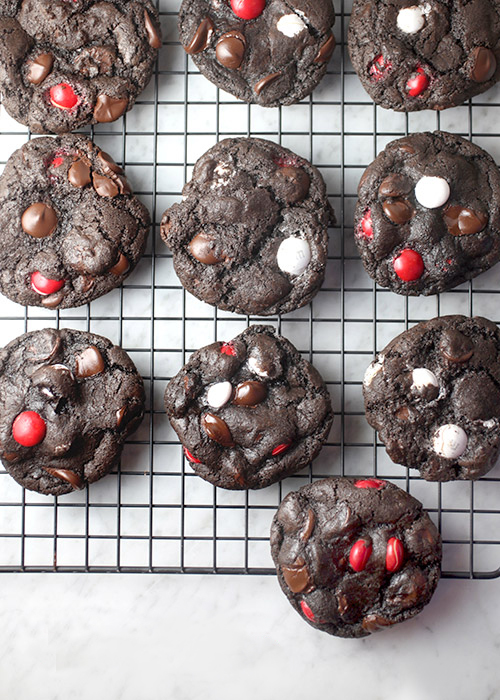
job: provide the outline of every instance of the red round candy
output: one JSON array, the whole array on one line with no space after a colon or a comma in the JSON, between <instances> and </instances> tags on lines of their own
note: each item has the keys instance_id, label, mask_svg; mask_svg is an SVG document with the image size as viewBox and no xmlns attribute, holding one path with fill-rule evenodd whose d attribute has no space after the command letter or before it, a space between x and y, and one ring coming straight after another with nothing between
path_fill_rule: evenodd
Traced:
<instances>
[{"instance_id":1,"label":"red round candy","mask_svg":"<svg viewBox=\"0 0 500 700\"><path fill-rule=\"evenodd\" d=\"M379 479L373 478L369 478L371 479L357 480L354 485L358 488L374 488L378 490L386 486L386 481Z\"/></svg>"},{"instance_id":2,"label":"red round candy","mask_svg":"<svg viewBox=\"0 0 500 700\"><path fill-rule=\"evenodd\" d=\"M364 570L372 552L372 545L364 540L360 539L351 548L349 556L349 562L354 571L359 572Z\"/></svg>"},{"instance_id":3,"label":"red round candy","mask_svg":"<svg viewBox=\"0 0 500 700\"><path fill-rule=\"evenodd\" d=\"M288 443L283 443L279 445L272 450L272 456L275 456L281 454L286 451L288 450L292 443L290 442Z\"/></svg>"},{"instance_id":4,"label":"red round candy","mask_svg":"<svg viewBox=\"0 0 500 700\"><path fill-rule=\"evenodd\" d=\"M310 621L315 622L315 617L312 611L308 605L303 599L300 603L300 607L301 607L303 613Z\"/></svg>"},{"instance_id":5,"label":"red round candy","mask_svg":"<svg viewBox=\"0 0 500 700\"><path fill-rule=\"evenodd\" d=\"M236 356L236 351L234 347L231 343L223 343L220 349L221 353L224 354L231 356Z\"/></svg>"},{"instance_id":6,"label":"red round candy","mask_svg":"<svg viewBox=\"0 0 500 700\"><path fill-rule=\"evenodd\" d=\"M426 90L430 83L430 79L422 68L418 67L416 71L416 74L409 78L406 85L408 92L410 96L418 96Z\"/></svg>"},{"instance_id":7,"label":"red round candy","mask_svg":"<svg viewBox=\"0 0 500 700\"><path fill-rule=\"evenodd\" d=\"M60 290L64 286L65 282L64 280L55 280L44 277L38 270L31 275L31 288L37 293L43 296L47 296Z\"/></svg>"},{"instance_id":8,"label":"red round candy","mask_svg":"<svg viewBox=\"0 0 500 700\"><path fill-rule=\"evenodd\" d=\"M186 447L183 447L183 451L186 457L189 461L197 464L201 464L201 461L194 457Z\"/></svg>"},{"instance_id":9,"label":"red round candy","mask_svg":"<svg viewBox=\"0 0 500 700\"><path fill-rule=\"evenodd\" d=\"M400 253L393 261L393 266L394 270L400 279L408 282L418 280L422 275L424 271L424 264L421 255L417 252L411 249L403 249Z\"/></svg>"},{"instance_id":10,"label":"red round candy","mask_svg":"<svg viewBox=\"0 0 500 700\"><path fill-rule=\"evenodd\" d=\"M265 7L265 0L231 0L231 7L233 11L239 18L247 20L254 19L261 15Z\"/></svg>"},{"instance_id":11,"label":"red round candy","mask_svg":"<svg viewBox=\"0 0 500 700\"><path fill-rule=\"evenodd\" d=\"M15 441L21 445L27 447L31 447L39 444L44 440L46 433L46 424L42 417L37 413L33 411L26 411L19 414L15 419L12 426L12 434Z\"/></svg>"},{"instance_id":12,"label":"red round candy","mask_svg":"<svg viewBox=\"0 0 500 700\"><path fill-rule=\"evenodd\" d=\"M359 233L367 238L373 238L373 226L371 214L371 210L369 208L365 213L359 227Z\"/></svg>"},{"instance_id":13,"label":"red round candy","mask_svg":"<svg viewBox=\"0 0 500 700\"><path fill-rule=\"evenodd\" d=\"M51 102L53 106L65 110L71 109L77 105L79 100L72 87L66 83L61 83L52 87L49 92Z\"/></svg>"},{"instance_id":14,"label":"red round candy","mask_svg":"<svg viewBox=\"0 0 500 700\"><path fill-rule=\"evenodd\" d=\"M382 79L392 67L392 63L386 60L382 54L375 57L371 64L369 68L369 73L371 77L374 81L378 81Z\"/></svg>"},{"instance_id":15,"label":"red round candy","mask_svg":"<svg viewBox=\"0 0 500 700\"><path fill-rule=\"evenodd\" d=\"M403 564L404 552L404 548L402 543L397 537L392 537L387 541L386 558L386 569L390 572L395 572L399 570Z\"/></svg>"}]
</instances>

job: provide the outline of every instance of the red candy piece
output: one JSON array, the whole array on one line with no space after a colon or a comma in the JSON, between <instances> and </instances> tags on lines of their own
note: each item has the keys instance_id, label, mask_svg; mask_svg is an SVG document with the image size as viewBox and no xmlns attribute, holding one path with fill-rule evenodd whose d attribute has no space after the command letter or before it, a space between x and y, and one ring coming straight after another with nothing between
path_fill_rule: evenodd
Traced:
<instances>
[{"instance_id":1,"label":"red candy piece","mask_svg":"<svg viewBox=\"0 0 500 700\"><path fill-rule=\"evenodd\" d=\"M354 485L358 488L374 488L379 490L385 487L387 482L383 480L374 478L369 478L371 479L357 480Z\"/></svg>"},{"instance_id":2,"label":"red candy piece","mask_svg":"<svg viewBox=\"0 0 500 700\"><path fill-rule=\"evenodd\" d=\"M50 165L52 167L57 168L61 166L64 162L64 159L61 157L55 157L52 161Z\"/></svg>"},{"instance_id":3,"label":"red candy piece","mask_svg":"<svg viewBox=\"0 0 500 700\"><path fill-rule=\"evenodd\" d=\"M236 356L236 351L234 347L231 343L223 343L220 349L221 353L231 356Z\"/></svg>"},{"instance_id":4,"label":"red candy piece","mask_svg":"<svg viewBox=\"0 0 500 700\"><path fill-rule=\"evenodd\" d=\"M419 66L416 71L416 74L409 78L406 85L408 92L410 96L418 96L426 90L430 83L430 79L422 68Z\"/></svg>"},{"instance_id":5,"label":"red candy piece","mask_svg":"<svg viewBox=\"0 0 500 700\"><path fill-rule=\"evenodd\" d=\"M294 156L282 156L273 160L280 167L294 167L298 165L298 158Z\"/></svg>"},{"instance_id":6,"label":"red candy piece","mask_svg":"<svg viewBox=\"0 0 500 700\"><path fill-rule=\"evenodd\" d=\"M364 540L360 539L351 548L349 556L349 562L354 571L359 572L364 570L372 552L372 545Z\"/></svg>"},{"instance_id":7,"label":"red candy piece","mask_svg":"<svg viewBox=\"0 0 500 700\"><path fill-rule=\"evenodd\" d=\"M369 67L369 74L374 81L378 81L385 77L385 76L389 71L392 67L392 63L384 58L382 54L377 55Z\"/></svg>"},{"instance_id":8,"label":"red candy piece","mask_svg":"<svg viewBox=\"0 0 500 700\"><path fill-rule=\"evenodd\" d=\"M365 213L363 218L360 223L359 230L359 234L364 236L367 238L373 238L373 226L371 214L371 210L369 208Z\"/></svg>"},{"instance_id":9,"label":"red candy piece","mask_svg":"<svg viewBox=\"0 0 500 700\"><path fill-rule=\"evenodd\" d=\"M39 444L44 440L46 433L46 424L42 417L37 413L33 411L26 411L19 414L15 419L12 426L12 434L15 441L21 445L27 447L31 447Z\"/></svg>"},{"instance_id":10,"label":"red candy piece","mask_svg":"<svg viewBox=\"0 0 500 700\"><path fill-rule=\"evenodd\" d=\"M78 105L79 99L70 85L66 83L61 83L52 87L49 92L51 102L53 106L65 110L69 110Z\"/></svg>"},{"instance_id":11,"label":"red candy piece","mask_svg":"<svg viewBox=\"0 0 500 700\"><path fill-rule=\"evenodd\" d=\"M198 464L201 464L201 461L194 457L186 447L183 447L183 451L186 457L190 462Z\"/></svg>"},{"instance_id":12,"label":"red candy piece","mask_svg":"<svg viewBox=\"0 0 500 700\"><path fill-rule=\"evenodd\" d=\"M275 456L280 454L288 450L292 443L290 441L289 443L285 443L281 444L274 448L272 452L272 456Z\"/></svg>"},{"instance_id":13,"label":"red candy piece","mask_svg":"<svg viewBox=\"0 0 500 700\"><path fill-rule=\"evenodd\" d=\"M38 270L31 275L31 288L37 293L43 296L47 296L60 290L65 285L65 280L55 280L44 277Z\"/></svg>"},{"instance_id":14,"label":"red candy piece","mask_svg":"<svg viewBox=\"0 0 500 700\"><path fill-rule=\"evenodd\" d=\"M402 543L397 537L392 537L387 541L386 558L386 569L390 572L395 572L399 570L403 564L404 552L404 548Z\"/></svg>"},{"instance_id":15,"label":"red candy piece","mask_svg":"<svg viewBox=\"0 0 500 700\"><path fill-rule=\"evenodd\" d=\"M265 0L231 0L231 7L233 11L239 18L247 20L255 19L263 12L266 3Z\"/></svg>"},{"instance_id":16,"label":"red candy piece","mask_svg":"<svg viewBox=\"0 0 500 700\"><path fill-rule=\"evenodd\" d=\"M301 607L303 613L310 621L315 622L315 617L312 611L308 605L303 599L300 603L300 607Z\"/></svg>"},{"instance_id":17,"label":"red candy piece","mask_svg":"<svg viewBox=\"0 0 500 700\"><path fill-rule=\"evenodd\" d=\"M393 266L394 270L400 279L408 282L418 280L422 275L424 271L424 264L421 255L417 252L411 249L403 249L400 253L393 261Z\"/></svg>"}]
</instances>

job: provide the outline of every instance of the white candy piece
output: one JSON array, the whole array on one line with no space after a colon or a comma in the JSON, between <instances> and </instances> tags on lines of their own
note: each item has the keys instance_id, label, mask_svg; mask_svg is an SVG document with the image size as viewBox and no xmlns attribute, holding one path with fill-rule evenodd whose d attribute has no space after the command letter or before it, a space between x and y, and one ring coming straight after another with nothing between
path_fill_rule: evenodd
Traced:
<instances>
[{"instance_id":1,"label":"white candy piece","mask_svg":"<svg viewBox=\"0 0 500 700\"><path fill-rule=\"evenodd\" d=\"M286 36L291 38L296 36L306 29L306 25L302 19L296 14L290 14L282 16L277 23L277 28L280 32Z\"/></svg>"},{"instance_id":2,"label":"white candy piece","mask_svg":"<svg viewBox=\"0 0 500 700\"><path fill-rule=\"evenodd\" d=\"M207 393L207 401L210 406L214 408L219 408L226 404L231 398L233 390L232 384L227 381L214 384L210 387Z\"/></svg>"},{"instance_id":3,"label":"white candy piece","mask_svg":"<svg viewBox=\"0 0 500 700\"><path fill-rule=\"evenodd\" d=\"M438 381L434 373L429 370L425 368L415 368L412 372L412 378L413 382L411 388L420 391L431 385L437 387L439 386Z\"/></svg>"},{"instance_id":4,"label":"white candy piece","mask_svg":"<svg viewBox=\"0 0 500 700\"><path fill-rule=\"evenodd\" d=\"M248 366L251 371L259 376L264 377L269 377L269 373L268 372L264 370L258 365L257 360L255 357L249 357L248 360Z\"/></svg>"},{"instance_id":5,"label":"white candy piece","mask_svg":"<svg viewBox=\"0 0 500 700\"><path fill-rule=\"evenodd\" d=\"M300 275L307 267L311 260L311 252L310 247L307 241L303 239L295 237L289 237L282 241L277 252L277 262L278 266L282 271L294 276Z\"/></svg>"},{"instance_id":6,"label":"white candy piece","mask_svg":"<svg viewBox=\"0 0 500 700\"><path fill-rule=\"evenodd\" d=\"M372 382L375 377L383 368L384 357L380 356L378 360L372 362L368 367L365 372L363 382L364 386L370 386Z\"/></svg>"},{"instance_id":7,"label":"white candy piece","mask_svg":"<svg viewBox=\"0 0 500 700\"><path fill-rule=\"evenodd\" d=\"M446 203L450 196L450 187L447 181L443 178L435 176L423 176L417 183L415 189L415 195L418 202L424 207L430 209L438 208Z\"/></svg>"},{"instance_id":8,"label":"white candy piece","mask_svg":"<svg viewBox=\"0 0 500 700\"><path fill-rule=\"evenodd\" d=\"M467 447L468 438L465 432L460 426L453 424L445 424L437 430L433 437L433 450L440 456L449 459L454 459L459 457L463 454Z\"/></svg>"},{"instance_id":9,"label":"white candy piece","mask_svg":"<svg viewBox=\"0 0 500 700\"><path fill-rule=\"evenodd\" d=\"M410 34L416 33L422 29L425 23L425 17L424 10L419 6L410 6L412 7L402 8L399 12L397 18L397 25L399 29L405 33Z\"/></svg>"}]
</instances>

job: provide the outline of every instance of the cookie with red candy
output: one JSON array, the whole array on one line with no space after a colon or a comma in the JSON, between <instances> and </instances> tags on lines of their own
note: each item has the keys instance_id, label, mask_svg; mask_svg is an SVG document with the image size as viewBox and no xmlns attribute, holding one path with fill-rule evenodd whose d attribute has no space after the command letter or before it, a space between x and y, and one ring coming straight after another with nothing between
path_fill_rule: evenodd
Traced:
<instances>
[{"instance_id":1,"label":"cookie with red candy","mask_svg":"<svg viewBox=\"0 0 500 700\"><path fill-rule=\"evenodd\" d=\"M335 18L332 0L296 0L289 2L282 0L222 0L216 3L209 0L184 0L181 6L178 20L181 43L202 73L220 88L245 101L268 107L291 104L299 101L310 94L326 73L328 62L335 48L335 40L331 31Z\"/></svg>"},{"instance_id":2,"label":"cookie with red candy","mask_svg":"<svg viewBox=\"0 0 500 700\"><path fill-rule=\"evenodd\" d=\"M500 172L491 156L478 146L459 136L440 131L430 133L415 133L390 143L367 168L359 183L354 225L354 237L365 269L378 285L404 295L428 295L448 290L486 271L500 260Z\"/></svg>"},{"instance_id":3,"label":"cookie with red candy","mask_svg":"<svg viewBox=\"0 0 500 700\"><path fill-rule=\"evenodd\" d=\"M317 481L289 494L282 502L273 520L271 528L271 551L280 585L291 604L304 620L317 629L341 637L362 637L413 617L430 601L440 577L441 555L441 540L438 531L419 501L392 483L376 478L350 479L337 477Z\"/></svg>"},{"instance_id":4,"label":"cookie with red candy","mask_svg":"<svg viewBox=\"0 0 500 700\"><path fill-rule=\"evenodd\" d=\"M24 334L11 342L0 352L0 457L5 468L14 479L25 488L45 494L60 495L81 489L105 475L118 464L125 440L138 426L142 420L145 399L143 382L132 361L123 350L104 337L76 330L45 329Z\"/></svg>"},{"instance_id":5,"label":"cookie with red candy","mask_svg":"<svg viewBox=\"0 0 500 700\"><path fill-rule=\"evenodd\" d=\"M258 489L269 485L301 469L317 456L328 436L333 419L330 395L318 371L305 360L290 342L277 334L271 326L252 326L229 342L215 342L193 353L189 361L169 383L165 392L165 410L184 447L185 456L196 473L213 484L228 489Z\"/></svg>"},{"instance_id":6,"label":"cookie with red candy","mask_svg":"<svg viewBox=\"0 0 500 700\"><path fill-rule=\"evenodd\" d=\"M0 216L2 223L2 245L0 249L0 292L12 300L24 305L39 306L50 309L74 307L90 302L120 285L132 271L141 257L145 247L150 225L149 213L134 195L121 167L111 157L82 135L65 135L54 138L44 137L31 140L11 156L0 178Z\"/></svg>"},{"instance_id":7,"label":"cookie with red candy","mask_svg":"<svg viewBox=\"0 0 500 700\"><path fill-rule=\"evenodd\" d=\"M450 0L446 2L439 0L354 0L348 34L348 47L352 63L363 86L375 102L383 107L406 112L427 109L443 109L458 105L492 87L500 79L500 3L487 0Z\"/></svg>"},{"instance_id":8,"label":"cookie with red candy","mask_svg":"<svg viewBox=\"0 0 500 700\"><path fill-rule=\"evenodd\" d=\"M161 33L158 13L151 0L10 0L0 7L0 89L3 95L3 105L11 116L37 133L60 133L72 131L87 124L106 123L116 120L129 110L150 80L161 41Z\"/></svg>"}]
</instances>

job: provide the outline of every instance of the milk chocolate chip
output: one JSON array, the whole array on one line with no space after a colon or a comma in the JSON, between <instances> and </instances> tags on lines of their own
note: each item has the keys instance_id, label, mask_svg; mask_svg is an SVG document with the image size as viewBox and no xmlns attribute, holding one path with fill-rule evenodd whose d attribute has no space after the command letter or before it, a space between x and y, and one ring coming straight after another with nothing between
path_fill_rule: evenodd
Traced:
<instances>
[{"instance_id":1,"label":"milk chocolate chip","mask_svg":"<svg viewBox=\"0 0 500 700\"><path fill-rule=\"evenodd\" d=\"M210 18L204 18L198 27L190 43L186 46L184 48L186 52L191 55L202 52L209 44L213 32L214 26Z\"/></svg>"},{"instance_id":2,"label":"milk chocolate chip","mask_svg":"<svg viewBox=\"0 0 500 700\"><path fill-rule=\"evenodd\" d=\"M83 489L84 484L79 476L74 472L70 470L57 468L45 467L44 465L43 469L52 476L66 482L71 484L74 489Z\"/></svg>"},{"instance_id":3,"label":"milk chocolate chip","mask_svg":"<svg viewBox=\"0 0 500 700\"><path fill-rule=\"evenodd\" d=\"M194 237L189 244L188 248L192 256L203 264L210 265L216 264L222 261L224 259L217 256L214 251L214 242L212 238L203 232Z\"/></svg>"},{"instance_id":4,"label":"milk chocolate chip","mask_svg":"<svg viewBox=\"0 0 500 700\"><path fill-rule=\"evenodd\" d=\"M474 352L474 346L471 340L455 329L449 329L443 333L439 348L443 356L452 363L460 363L465 362L471 358Z\"/></svg>"},{"instance_id":5,"label":"milk chocolate chip","mask_svg":"<svg viewBox=\"0 0 500 700\"><path fill-rule=\"evenodd\" d=\"M486 226L488 222L488 218L486 214L460 205L450 205L443 213L444 220L450 233L455 236L476 234L483 230Z\"/></svg>"},{"instance_id":6,"label":"milk chocolate chip","mask_svg":"<svg viewBox=\"0 0 500 700\"><path fill-rule=\"evenodd\" d=\"M43 82L52 70L54 60L54 56L50 53L44 53L46 54L41 54L32 61L29 65L27 76L27 80L34 85L38 85Z\"/></svg>"},{"instance_id":7,"label":"milk chocolate chip","mask_svg":"<svg viewBox=\"0 0 500 700\"><path fill-rule=\"evenodd\" d=\"M90 184L91 180L91 170L89 164L80 159L74 162L68 170L68 179L71 185L75 187L80 188Z\"/></svg>"},{"instance_id":8,"label":"milk chocolate chip","mask_svg":"<svg viewBox=\"0 0 500 700\"><path fill-rule=\"evenodd\" d=\"M246 48L246 41L244 35L237 31L231 31L222 35L218 41L216 47L216 57L220 64L230 69L237 69L240 67L244 57Z\"/></svg>"},{"instance_id":9,"label":"milk chocolate chip","mask_svg":"<svg viewBox=\"0 0 500 700\"><path fill-rule=\"evenodd\" d=\"M96 121L100 123L106 123L113 122L124 114L128 105L128 99L124 98L114 98L104 94L100 94L97 99L93 114Z\"/></svg>"},{"instance_id":10,"label":"milk chocolate chip","mask_svg":"<svg viewBox=\"0 0 500 700\"><path fill-rule=\"evenodd\" d=\"M56 229L58 222L57 216L54 210L48 205L41 202L33 204L24 211L21 220L21 226L26 233L35 238L44 238L50 236Z\"/></svg>"},{"instance_id":11,"label":"milk chocolate chip","mask_svg":"<svg viewBox=\"0 0 500 700\"><path fill-rule=\"evenodd\" d=\"M476 47L472 52L472 66L470 75L473 80L480 83L486 82L492 78L496 71L497 63L495 55L489 48L483 47Z\"/></svg>"},{"instance_id":12,"label":"milk chocolate chip","mask_svg":"<svg viewBox=\"0 0 500 700\"><path fill-rule=\"evenodd\" d=\"M75 358L75 374L77 377L84 378L90 377L100 373L104 370L105 366L104 360L99 350L94 346L90 346L78 355Z\"/></svg>"},{"instance_id":13,"label":"milk chocolate chip","mask_svg":"<svg viewBox=\"0 0 500 700\"><path fill-rule=\"evenodd\" d=\"M201 424L208 437L212 440L226 447L231 447L235 445L231 435L229 428L225 422L219 417L209 413L205 413L201 419Z\"/></svg>"},{"instance_id":14,"label":"milk chocolate chip","mask_svg":"<svg viewBox=\"0 0 500 700\"><path fill-rule=\"evenodd\" d=\"M92 173L93 184L94 188L97 194L102 197L112 198L118 195L119 189L115 182L108 177L102 176L96 173Z\"/></svg>"}]
</instances>

